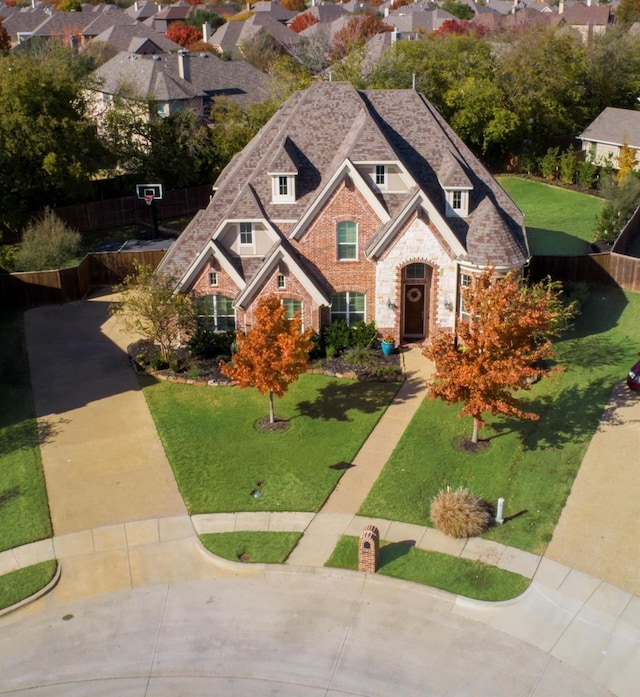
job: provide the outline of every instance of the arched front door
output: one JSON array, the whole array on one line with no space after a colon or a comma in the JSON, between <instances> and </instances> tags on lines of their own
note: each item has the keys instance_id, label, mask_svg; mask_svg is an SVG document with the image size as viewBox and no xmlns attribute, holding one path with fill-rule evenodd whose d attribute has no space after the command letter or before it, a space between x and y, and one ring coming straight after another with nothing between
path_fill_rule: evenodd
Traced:
<instances>
[{"instance_id":1,"label":"arched front door","mask_svg":"<svg viewBox=\"0 0 640 697\"><path fill-rule=\"evenodd\" d=\"M403 303L403 337L412 340L425 339L429 323L429 297L432 271L430 267L421 263L411 263L403 269L402 293Z\"/></svg>"}]
</instances>

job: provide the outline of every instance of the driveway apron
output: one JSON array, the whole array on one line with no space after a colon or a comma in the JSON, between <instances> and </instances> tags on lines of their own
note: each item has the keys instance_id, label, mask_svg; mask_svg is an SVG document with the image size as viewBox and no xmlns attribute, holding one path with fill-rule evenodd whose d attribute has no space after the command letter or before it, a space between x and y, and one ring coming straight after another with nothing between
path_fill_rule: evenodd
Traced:
<instances>
[{"instance_id":1,"label":"driveway apron","mask_svg":"<svg viewBox=\"0 0 640 697\"><path fill-rule=\"evenodd\" d=\"M54 534L58 536L123 522L187 514L184 505L135 375L128 365L126 347L132 340L109 313L110 294L67 305L37 308L24 315L34 400L40 434L42 457Z\"/></svg>"}]
</instances>

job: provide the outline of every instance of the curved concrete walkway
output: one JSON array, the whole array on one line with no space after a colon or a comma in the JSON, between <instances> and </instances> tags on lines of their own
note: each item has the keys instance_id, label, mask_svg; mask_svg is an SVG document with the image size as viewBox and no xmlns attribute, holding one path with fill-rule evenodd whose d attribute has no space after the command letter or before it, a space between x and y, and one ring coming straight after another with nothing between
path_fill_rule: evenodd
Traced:
<instances>
[{"instance_id":1,"label":"curved concrete walkway","mask_svg":"<svg viewBox=\"0 0 640 697\"><path fill-rule=\"evenodd\" d=\"M0 554L0 573L55 555L64 568L59 584L48 596L0 620L0 625L15 624L32 613L59 613L59 607L90 596L159 585L182 589L188 580L199 579L214 600L226 577L257 576L265 581L275 578L273 569L218 561L201 548L194 529L290 529L291 524L304 527L306 540L276 576L306 588L310 585L309 570L326 559L334 541L344 532L359 533L366 521L353 515L422 398L423 377L418 374L408 380L361 452L361 465L346 471L340 485L319 514L310 520L300 513L295 524L271 513L266 520L239 514L229 517L196 517L192 522L186 514L148 414L138 401L143 399L121 349L127 340L107 316L105 297L60 308L42 308L28 314L28 335L38 413L43 423L43 458L47 482L65 482L50 489L55 538ZM640 599L631 593L557 561L543 559L482 540L467 541L456 553L502 565L535 578L527 593L510 603L488 604L442 594L449 611L511 635L562 661L622 697L635 695L640 678ZM312 575L330 579L338 596L357 577L356 584L381 584L384 599L397 613L410 612L417 594L429 592L412 584L317 568ZM429 549L452 542L432 531L378 520L384 539L410 539ZM85 508L67 505L85 487L94 504ZM79 319L94 326L79 331L67 346L64 337ZM311 621L335 602L321 602L314 610L306 609ZM525 693L514 689L508 694L569 694L536 688ZM125 481L130 453L138 475ZM592 683L580 695L602 694ZM119 418L125 402L138 405ZM390 620L395 636L403 628ZM419 358L419 352L410 352L406 359ZM115 595L126 605L128 595ZM139 452L133 447L136 440L143 444ZM372 690L356 694L379 694Z\"/></svg>"}]
</instances>

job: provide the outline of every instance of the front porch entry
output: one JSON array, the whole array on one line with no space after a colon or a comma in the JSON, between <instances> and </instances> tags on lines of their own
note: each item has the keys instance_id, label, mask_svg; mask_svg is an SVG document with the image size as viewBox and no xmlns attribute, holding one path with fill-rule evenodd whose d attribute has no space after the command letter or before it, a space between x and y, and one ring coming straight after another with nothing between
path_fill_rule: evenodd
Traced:
<instances>
[{"instance_id":1,"label":"front porch entry","mask_svg":"<svg viewBox=\"0 0 640 697\"><path fill-rule=\"evenodd\" d=\"M411 263L404 268L402 274L402 339L414 341L424 339L428 333L429 321L430 293L432 273L431 267L421 263Z\"/></svg>"}]
</instances>

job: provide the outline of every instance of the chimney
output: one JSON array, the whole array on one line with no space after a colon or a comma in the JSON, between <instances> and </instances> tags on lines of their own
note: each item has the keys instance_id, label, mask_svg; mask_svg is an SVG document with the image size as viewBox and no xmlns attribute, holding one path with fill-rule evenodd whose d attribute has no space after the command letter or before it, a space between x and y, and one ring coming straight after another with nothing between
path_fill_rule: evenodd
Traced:
<instances>
[{"instance_id":1,"label":"chimney","mask_svg":"<svg viewBox=\"0 0 640 697\"><path fill-rule=\"evenodd\" d=\"M388 6L384 8L384 17L388 17L389 13L389 8Z\"/></svg>"},{"instance_id":2,"label":"chimney","mask_svg":"<svg viewBox=\"0 0 640 697\"><path fill-rule=\"evenodd\" d=\"M32 9L35 9L37 7L37 3L36 0L31 0L31 5Z\"/></svg>"},{"instance_id":3,"label":"chimney","mask_svg":"<svg viewBox=\"0 0 640 697\"><path fill-rule=\"evenodd\" d=\"M190 58L189 54L186 50L182 50L178 52L178 63L179 77L188 82L191 82L190 65Z\"/></svg>"},{"instance_id":4,"label":"chimney","mask_svg":"<svg viewBox=\"0 0 640 697\"><path fill-rule=\"evenodd\" d=\"M135 0L134 5L134 10L137 14L140 10L138 0Z\"/></svg>"},{"instance_id":5,"label":"chimney","mask_svg":"<svg viewBox=\"0 0 640 697\"><path fill-rule=\"evenodd\" d=\"M560 0L559 4L559 8L558 10L559 14L564 14L565 4L564 0Z\"/></svg>"},{"instance_id":6,"label":"chimney","mask_svg":"<svg viewBox=\"0 0 640 697\"><path fill-rule=\"evenodd\" d=\"M211 30L210 26L206 21L202 26L203 41L204 43L208 43L211 37Z\"/></svg>"}]
</instances>

